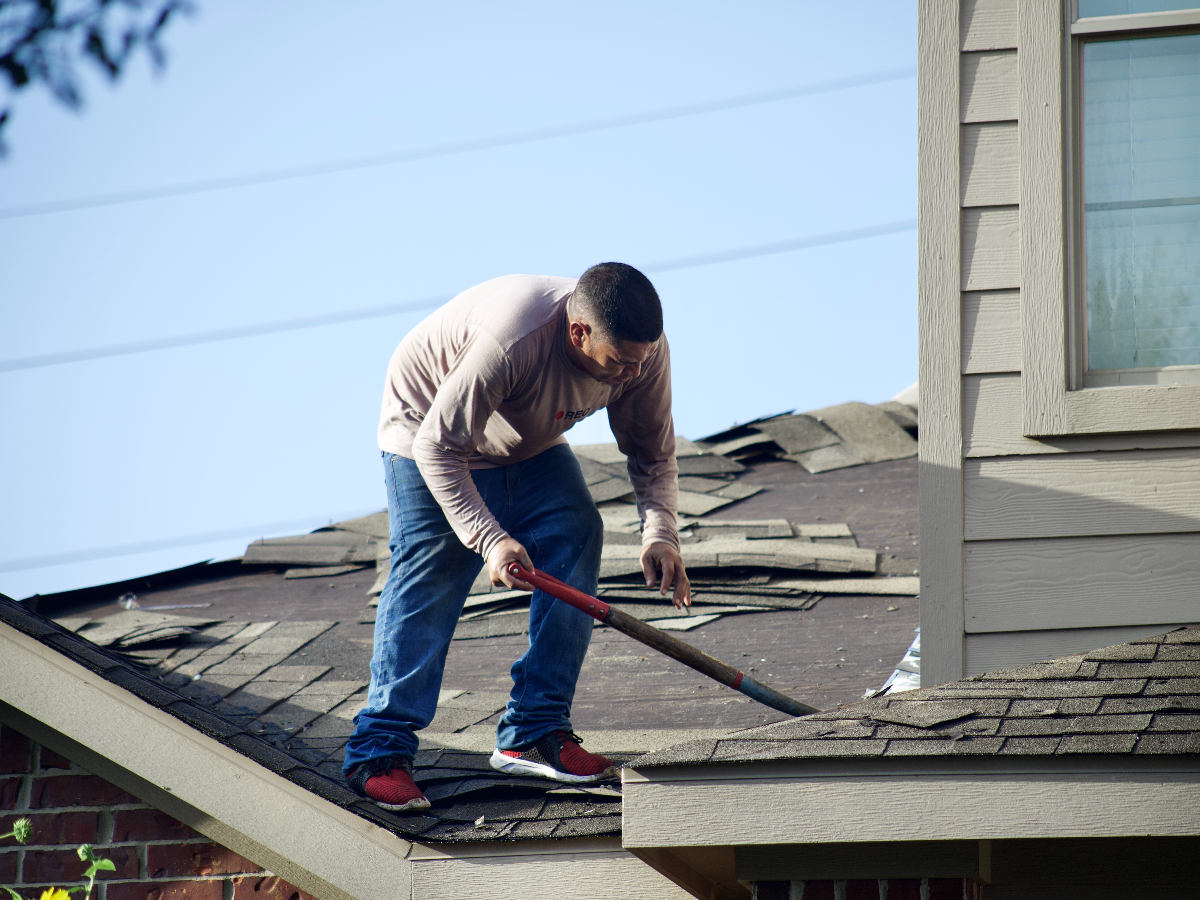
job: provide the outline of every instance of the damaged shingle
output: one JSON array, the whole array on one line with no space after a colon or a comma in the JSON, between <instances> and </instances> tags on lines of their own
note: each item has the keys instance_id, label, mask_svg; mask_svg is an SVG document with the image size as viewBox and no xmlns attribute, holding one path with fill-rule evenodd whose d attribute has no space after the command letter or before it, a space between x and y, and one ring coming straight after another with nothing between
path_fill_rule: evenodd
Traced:
<instances>
[{"instance_id":1,"label":"damaged shingle","mask_svg":"<svg viewBox=\"0 0 1200 900\"><path fill-rule=\"evenodd\" d=\"M924 701L893 701L884 709L871 713L871 718L881 722L888 722L920 728L928 728L941 723L958 720L976 714L977 710L975 706L955 701L922 700Z\"/></svg>"}]
</instances>

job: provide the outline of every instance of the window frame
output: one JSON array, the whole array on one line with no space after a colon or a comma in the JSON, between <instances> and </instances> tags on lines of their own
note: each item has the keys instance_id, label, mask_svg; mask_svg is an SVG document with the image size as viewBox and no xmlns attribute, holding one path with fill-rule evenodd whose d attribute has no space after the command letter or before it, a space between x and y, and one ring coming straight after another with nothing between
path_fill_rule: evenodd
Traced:
<instances>
[{"instance_id":1,"label":"window frame","mask_svg":"<svg viewBox=\"0 0 1200 900\"><path fill-rule=\"evenodd\" d=\"M1082 283L1084 255L1083 236L1080 93L1082 37L1110 35L1115 39L1194 32L1200 28L1200 8L1174 11L1077 19L1075 0L1021 3L1018 8L1018 109L1020 185L1019 208L1022 314L1022 394L1023 434L1030 437L1200 429L1200 383L1084 385L1086 362L1086 298ZM1142 382L1151 380L1156 369L1142 369Z\"/></svg>"}]
</instances>

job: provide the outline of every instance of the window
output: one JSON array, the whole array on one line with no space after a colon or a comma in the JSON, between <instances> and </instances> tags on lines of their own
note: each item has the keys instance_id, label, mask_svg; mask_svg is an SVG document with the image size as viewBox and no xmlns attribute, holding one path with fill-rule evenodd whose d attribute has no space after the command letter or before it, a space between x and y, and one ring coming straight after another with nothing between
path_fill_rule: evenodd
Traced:
<instances>
[{"instance_id":1,"label":"window","mask_svg":"<svg viewBox=\"0 0 1200 900\"><path fill-rule=\"evenodd\" d=\"M1194 0L1066 0L1018 6L1020 203L1019 207L1023 349L1022 396L1023 433L1031 437L1145 431L1200 430L1200 3Z\"/></svg>"},{"instance_id":2,"label":"window","mask_svg":"<svg viewBox=\"0 0 1200 900\"><path fill-rule=\"evenodd\" d=\"M1200 382L1200 34L1088 40L1079 48L1083 224L1082 285L1085 293L1086 339L1084 386ZM1102 0L1081 0L1080 8L1133 5Z\"/></svg>"}]
</instances>

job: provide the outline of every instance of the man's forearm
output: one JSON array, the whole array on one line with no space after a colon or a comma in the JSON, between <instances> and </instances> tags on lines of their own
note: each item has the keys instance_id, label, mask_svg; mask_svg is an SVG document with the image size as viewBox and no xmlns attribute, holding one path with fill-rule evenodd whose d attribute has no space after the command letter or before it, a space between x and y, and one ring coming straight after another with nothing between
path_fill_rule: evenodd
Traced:
<instances>
[{"instance_id":1,"label":"man's forearm","mask_svg":"<svg viewBox=\"0 0 1200 900\"><path fill-rule=\"evenodd\" d=\"M418 435L413 445L414 457L420 472L431 492L441 507L452 529L463 544L486 558L493 548L508 535L488 509L473 480L466 459L449 452Z\"/></svg>"}]
</instances>

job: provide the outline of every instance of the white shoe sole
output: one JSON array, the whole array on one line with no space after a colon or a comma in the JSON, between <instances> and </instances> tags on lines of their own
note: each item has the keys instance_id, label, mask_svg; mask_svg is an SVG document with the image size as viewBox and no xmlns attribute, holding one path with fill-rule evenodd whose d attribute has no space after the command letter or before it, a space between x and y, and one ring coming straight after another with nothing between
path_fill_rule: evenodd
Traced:
<instances>
[{"instance_id":1,"label":"white shoe sole","mask_svg":"<svg viewBox=\"0 0 1200 900\"><path fill-rule=\"evenodd\" d=\"M389 804L367 797L374 803L383 809L395 812L400 812L421 810L428 809L431 805L430 801L423 797L411 800L404 804Z\"/></svg>"},{"instance_id":2,"label":"white shoe sole","mask_svg":"<svg viewBox=\"0 0 1200 900\"><path fill-rule=\"evenodd\" d=\"M595 775L575 775L559 771L548 765L524 759L509 757L496 748L492 754L489 761L492 768L509 774L541 777L564 783L591 783L613 778L616 774L616 767L610 767L604 771Z\"/></svg>"}]
</instances>

